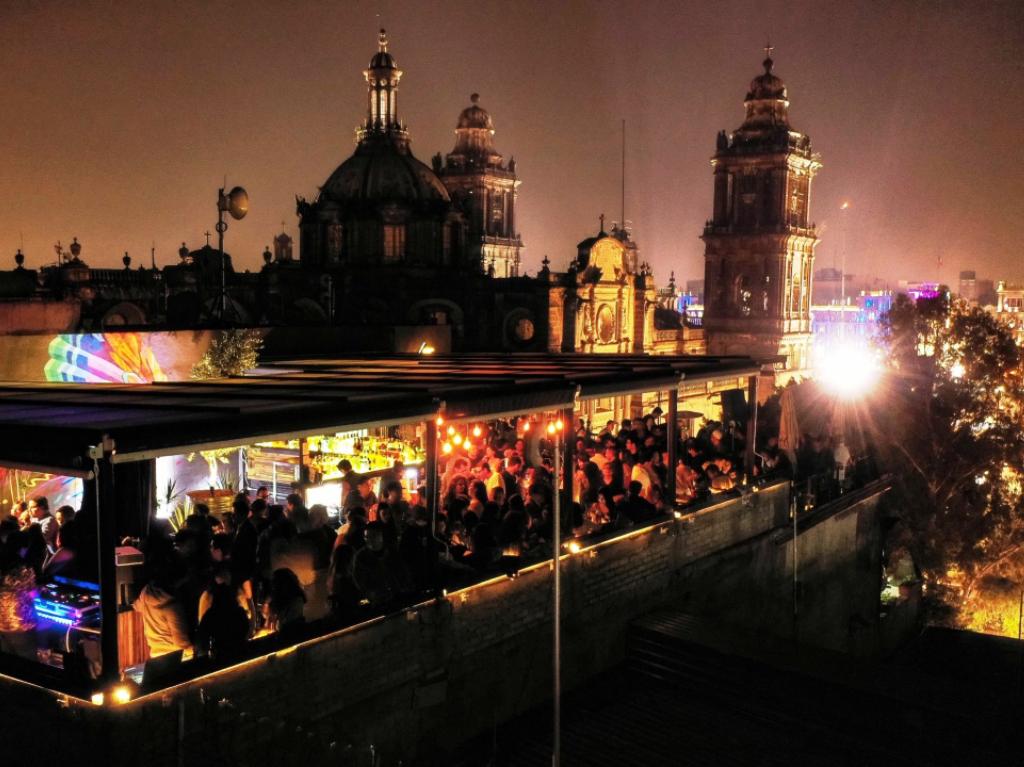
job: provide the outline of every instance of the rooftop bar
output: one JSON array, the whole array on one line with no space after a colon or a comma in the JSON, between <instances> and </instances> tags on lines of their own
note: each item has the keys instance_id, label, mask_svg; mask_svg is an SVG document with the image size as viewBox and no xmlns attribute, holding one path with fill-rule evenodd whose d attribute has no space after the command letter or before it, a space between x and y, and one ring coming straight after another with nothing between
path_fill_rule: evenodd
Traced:
<instances>
[{"instance_id":1,"label":"rooftop bar","mask_svg":"<svg viewBox=\"0 0 1024 767\"><path fill-rule=\"evenodd\" d=\"M495 474L529 465L522 488L551 483L561 500L564 548L573 534L615 541L622 532L571 516L589 505L584 473L574 471L578 451L608 422L651 417L666 449L658 458L667 468L656 514L670 517L676 501L677 444L704 419L724 420L723 411L747 400L744 428L752 435L760 361L744 358L468 354L367 356L272 361L240 378L145 385L0 384L0 469L5 479L3 517L13 517L15 503L46 496L51 507L77 510L71 543L52 545L36 565L35 583L4 577L5 598L32 606L31 628L0 632L0 673L93 703L117 703L372 619L396 605L370 596L337 610L337 594L327 595L322 564L301 578L302 620L285 630L282 623L261 621L259 593L248 593L250 630L245 646L229 656L213 657L201 651L169 652L152 638L162 633L136 605L155 574L155 534L172 527L180 553L195 541L187 534L197 515L214 520L213 550L226 535L238 535L231 508L238 492L263 495L270 506L295 503L321 510L329 527L350 525L350 512L368 498L398 498L410 508L410 526L421 507L426 539L437 537L440 521L454 525L446 499L461 461L497 444L508 445ZM444 565L403 593L414 603L496 577L511 577L551 559L550 532L540 531L541 546L504 551L493 566L471 566L473 545L446 552ZM19 530L15 547L29 562L34 538Z\"/></svg>"}]
</instances>

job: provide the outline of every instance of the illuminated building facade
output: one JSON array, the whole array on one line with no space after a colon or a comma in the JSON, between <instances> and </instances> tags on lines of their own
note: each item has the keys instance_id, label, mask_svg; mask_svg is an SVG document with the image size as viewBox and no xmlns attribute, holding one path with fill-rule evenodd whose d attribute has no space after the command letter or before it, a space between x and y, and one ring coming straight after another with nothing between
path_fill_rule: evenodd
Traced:
<instances>
[{"instance_id":1,"label":"illuminated building facade","mask_svg":"<svg viewBox=\"0 0 1024 767\"><path fill-rule=\"evenodd\" d=\"M398 90L402 77L384 31L364 73L367 89L366 117L356 131L356 150L329 175L314 200L296 200L300 232L297 258L289 235L281 232L263 252L263 267L255 273L233 269L231 256L208 243L194 250L182 245L177 263L156 268L155 257L147 267L117 269L91 269L80 257L81 247L76 241L69 256L35 271L27 269L19 252L14 270L0 273L0 314L7 332L96 332L116 328L174 329L222 325L332 328L332 332L308 335L337 349L407 351L397 340L441 329L455 351L534 351L608 353L704 353L704 336L697 324L670 306L660 306L649 266L639 263L638 247L625 228L616 227L583 241L565 271L554 271L548 261L535 277L520 271L522 244L515 219L519 183L514 160L505 161L493 145L493 120L475 99L458 117L454 150L428 167L413 156L408 128L398 115ZM222 259L225 273L227 316L220 317Z\"/></svg>"},{"instance_id":2,"label":"illuminated building facade","mask_svg":"<svg viewBox=\"0 0 1024 767\"><path fill-rule=\"evenodd\" d=\"M1014 283L1000 280L997 285L996 315L1006 320L1014 333L1018 344L1024 346L1024 283Z\"/></svg>"},{"instance_id":3,"label":"illuminated building facade","mask_svg":"<svg viewBox=\"0 0 1024 767\"><path fill-rule=\"evenodd\" d=\"M811 325L811 295L815 248L819 239L809 217L811 182L821 165L811 148L810 137L793 129L789 123L787 90L782 80L774 74L771 56L764 60L764 73L754 78L745 99L746 119L734 133L719 133L716 152L711 161L715 178L713 215L705 227L705 306L703 320L710 354L783 355L787 361L779 376L781 383L807 371L810 365Z\"/></svg>"},{"instance_id":4,"label":"illuminated building facade","mask_svg":"<svg viewBox=\"0 0 1024 767\"><path fill-rule=\"evenodd\" d=\"M480 106L478 94L471 94L471 105L460 113L456 129L456 145L443 161L439 153L433 159L433 167L447 188L454 202L465 212L468 226L468 249L471 259L479 263L488 275L496 277L515 277L519 275L522 241L516 230L515 205L519 184L514 157L506 164L493 145L494 126L490 114Z\"/></svg>"}]
</instances>

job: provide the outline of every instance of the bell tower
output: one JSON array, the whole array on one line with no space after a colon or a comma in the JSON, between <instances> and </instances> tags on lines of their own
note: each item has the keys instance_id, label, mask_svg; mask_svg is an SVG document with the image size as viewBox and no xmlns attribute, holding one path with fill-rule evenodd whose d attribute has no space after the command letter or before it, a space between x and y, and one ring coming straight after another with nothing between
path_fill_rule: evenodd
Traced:
<instances>
[{"instance_id":1,"label":"bell tower","mask_svg":"<svg viewBox=\"0 0 1024 767\"><path fill-rule=\"evenodd\" d=\"M501 278L518 276L523 245L516 228L515 208L520 184L514 158L506 163L493 144L494 126L491 116L479 103L479 95L475 93L470 96L471 105L461 112L455 129L456 141L454 148L443 160L438 154L434 159L434 168L456 202L463 208L468 220L468 247L470 259L478 260L484 273Z\"/></svg>"},{"instance_id":2,"label":"bell tower","mask_svg":"<svg viewBox=\"0 0 1024 767\"><path fill-rule=\"evenodd\" d=\"M367 115L365 123L357 129L357 138L360 142L373 135L385 135L401 141L408 141L408 135L404 125L397 118L397 93L402 74L393 57L388 51L388 40L386 31L381 28L378 39L378 51L371 60L369 66L363 73L367 84Z\"/></svg>"},{"instance_id":3,"label":"bell tower","mask_svg":"<svg viewBox=\"0 0 1024 767\"><path fill-rule=\"evenodd\" d=\"M777 377L779 384L807 372L810 365L811 325L810 307L814 254L818 239L809 218L810 186L822 163L812 151L809 137L793 129L789 124L787 90L782 80L773 73L772 46L767 46L763 73L753 79L745 100L746 118L734 133L720 132L711 163L714 175L713 217L707 221L702 238L705 244L705 303L704 322L709 354L785 355L785 370Z\"/></svg>"}]
</instances>

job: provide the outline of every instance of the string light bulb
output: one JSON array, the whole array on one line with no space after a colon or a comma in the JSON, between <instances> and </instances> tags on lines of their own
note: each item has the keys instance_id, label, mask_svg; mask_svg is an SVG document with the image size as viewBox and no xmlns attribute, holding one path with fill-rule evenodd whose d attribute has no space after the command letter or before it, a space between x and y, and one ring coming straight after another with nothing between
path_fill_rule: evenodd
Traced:
<instances>
[{"instance_id":1,"label":"string light bulb","mask_svg":"<svg viewBox=\"0 0 1024 767\"><path fill-rule=\"evenodd\" d=\"M547 425L547 432L552 435L555 434L556 428L555 423L550 421Z\"/></svg>"},{"instance_id":2,"label":"string light bulb","mask_svg":"<svg viewBox=\"0 0 1024 767\"><path fill-rule=\"evenodd\" d=\"M446 441L442 445L442 452L445 454L450 454L453 448L451 443Z\"/></svg>"},{"instance_id":3,"label":"string light bulb","mask_svg":"<svg viewBox=\"0 0 1024 767\"><path fill-rule=\"evenodd\" d=\"M531 427L531 424L529 420L524 421L523 430L525 432L529 432Z\"/></svg>"},{"instance_id":4,"label":"string light bulb","mask_svg":"<svg viewBox=\"0 0 1024 767\"><path fill-rule=\"evenodd\" d=\"M451 436L455 434L455 430L454 426L449 425L448 429L447 430L448 435Z\"/></svg>"},{"instance_id":5,"label":"string light bulb","mask_svg":"<svg viewBox=\"0 0 1024 767\"><path fill-rule=\"evenodd\" d=\"M455 433L452 439L452 441L456 447L463 443L463 438L461 434Z\"/></svg>"},{"instance_id":6,"label":"string light bulb","mask_svg":"<svg viewBox=\"0 0 1024 767\"><path fill-rule=\"evenodd\" d=\"M481 427L479 425L475 425L473 428L472 433L474 437L480 437L482 433Z\"/></svg>"},{"instance_id":7,"label":"string light bulb","mask_svg":"<svg viewBox=\"0 0 1024 767\"><path fill-rule=\"evenodd\" d=\"M439 427L443 426L444 422L444 421L443 417L439 415L436 420L436 425Z\"/></svg>"}]
</instances>

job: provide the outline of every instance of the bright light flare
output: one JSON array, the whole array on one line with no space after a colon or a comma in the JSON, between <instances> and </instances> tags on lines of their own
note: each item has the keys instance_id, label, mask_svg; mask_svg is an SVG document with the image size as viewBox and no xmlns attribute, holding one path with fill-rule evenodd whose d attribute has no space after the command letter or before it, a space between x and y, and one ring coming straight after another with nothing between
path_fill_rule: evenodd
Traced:
<instances>
[{"instance_id":1,"label":"bright light flare","mask_svg":"<svg viewBox=\"0 0 1024 767\"><path fill-rule=\"evenodd\" d=\"M453 448L451 443L446 441L442 445L442 452L445 454L450 454Z\"/></svg>"},{"instance_id":2,"label":"bright light flare","mask_svg":"<svg viewBox=\"0 0 1024 767\"><path fill-rule=\"evenodd\" d=\"M130 688L124 685L116 686L112 691L112 697L115 703L122 705L128 703L131 699L131 692Z\"/></svg>"},{"instance_id":3,"label":"bright light flare","mask_svg":"<svg viewBox=\"0 0 1024 767\"><path fill-rule=\"evenodd\" d=\"M958 380L964 377L966 370L962 362L956 361L950 368L950 375L953 379Z\"/></svg>"},{"instance_id":4,"label":"bright light flare","mask_svg":"<svg viewBox=\"0 0 1024 767\"><path fill-rule=\"evenodd\" d=\"M881 371L881 364L875 355L861 345L839 344L827 350L816 365L816 378L831 392L844 399L851 399L866 394L876 383Z\"/></svg>"}]
</instances>

